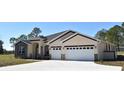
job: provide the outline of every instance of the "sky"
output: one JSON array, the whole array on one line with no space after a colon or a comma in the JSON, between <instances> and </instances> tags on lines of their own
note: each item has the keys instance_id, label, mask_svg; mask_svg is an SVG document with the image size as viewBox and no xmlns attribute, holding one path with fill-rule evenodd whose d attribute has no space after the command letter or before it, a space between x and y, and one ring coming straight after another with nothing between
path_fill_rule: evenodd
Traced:
<instances>
[{"instance_id":1,"label":"sky","mask_svg":"<svg viewBox=\"0 0 124 93\"><path fill-rule=\"evenodd\" d=\"M34 27L39 27L42 31L41 35L48 35L63 31L68 30L73 30L78 32L84 34L91 36L94 36L97 32L98 31L104 28L104 29L108 29L115 25L120 25L123 23L119 22L0 22L0 41L1 39L4 43L3 48L4 46L4 49L8 50L12 50L11 44L9 43L9 39L12 37L18 37L22 34L26 34L26 35L30 33Z\"/></svg>"}]
</instances>

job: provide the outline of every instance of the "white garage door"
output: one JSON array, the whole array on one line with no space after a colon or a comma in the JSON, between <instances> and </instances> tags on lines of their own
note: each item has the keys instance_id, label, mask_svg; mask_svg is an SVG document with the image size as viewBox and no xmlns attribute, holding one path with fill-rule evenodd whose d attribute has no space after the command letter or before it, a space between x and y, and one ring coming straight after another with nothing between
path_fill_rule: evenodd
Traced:
<instances>
[{"instance_id":1,"label":"white garage door","mask_svg":"<svg viewBox=\"0 0 124 93\"><path fill-rule=\"evenodd\" d=\"M87 46L83 47L66 47L66 50L65 59L70 60L88 60L86 61L90 60L94 60L94 46Z\"/></svg>"},{"instance_id":2,"label":"white garage door","mask_svg":"<svg viewBox=\"0 0 124 93\"><path fill-rule=\"evenodd\" d=\"M61 48L51 48L50 52L51 56L51 60L52 59L58 60L61 59Z\"/></svg>"}]
</instances>

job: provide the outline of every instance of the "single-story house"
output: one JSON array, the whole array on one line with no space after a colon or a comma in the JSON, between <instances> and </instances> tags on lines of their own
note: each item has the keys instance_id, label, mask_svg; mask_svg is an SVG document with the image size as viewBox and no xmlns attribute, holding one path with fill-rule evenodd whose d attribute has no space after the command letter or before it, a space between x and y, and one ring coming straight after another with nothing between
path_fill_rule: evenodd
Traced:
<instances>
[{"instance_id":1,"label":"single-story house","mask_svg":"<svg viewBox=\"0 0 124 93\"><path fill-rule=\"evenodd\" d=\"M61 32L46 36L42 37L34 38L29 40L25 40L19 41L15 44L15 57L25 58L40 59L45 59L62 60L98 60L115 60L116 58L116 48L113 44L96 39L90 36L84 35L72 30L69 30Z\"/></svg>"}]
</instances>

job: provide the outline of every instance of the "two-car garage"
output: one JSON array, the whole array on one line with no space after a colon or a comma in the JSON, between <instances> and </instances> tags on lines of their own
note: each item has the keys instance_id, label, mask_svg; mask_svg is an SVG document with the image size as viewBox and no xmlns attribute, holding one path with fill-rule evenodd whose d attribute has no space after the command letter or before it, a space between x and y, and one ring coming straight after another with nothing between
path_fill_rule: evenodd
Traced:
<instances>
[{"instance_id":1,"label":"two-car garage","mask_svg":"<svg viewBox=\"0 0 124 93\"><path fill-rule=\"evenodd\" d=\"M62 59L62 54L64 54L64 58L66 60L94 60L94 46L90 45L91 46L65 46L64 48L59 47L55 47L51 48L50 52L51 56L51 59L55 59L60 60ZM64 53L62 52L64 51ZM63 48L63 51L62 50Z\"/></svg>"},{"instance_id":2,"label":"two-car garage","mask_svg":"<svg viewBox=\"0 0 124 93\"><path fill-rule=\"evenodd\" d=\"M76 34L71 35L71 36L65 37L64 36L62 37L62 36L58 39L51 42L50 43L50 53L51 59L64 60L71 60L88 61L95 60L97 57L97 52L98 54L97 47L98 41L95 39L88 36L76 33ZM63 38L64 37L64 39Z\"/></svg>"},{"instance_id":3,"label":"two-car garage","mask_svg":"<svg viewBox=\"0 0 124 93\"><path fill-rule=\"evenodd\" d=\"M66 47L65 59L68 60L94 60L94 47L92 46L85 46L83 47Z\"/></svg>"}]
</instances>

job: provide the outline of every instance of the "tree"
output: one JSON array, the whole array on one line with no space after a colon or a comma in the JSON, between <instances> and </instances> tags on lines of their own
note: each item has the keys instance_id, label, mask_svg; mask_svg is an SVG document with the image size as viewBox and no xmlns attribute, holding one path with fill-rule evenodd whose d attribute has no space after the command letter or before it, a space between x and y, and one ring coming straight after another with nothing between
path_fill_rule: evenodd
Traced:
<instances>
[{"instance_id":1,"label":"tree","mask_svg":"<svg viewBox=\"0 0 124 93\"><path fill-rule=\"evenodd\" d=\"M34 34L34 37L38 37L41 32L40 28L35 27L36 28L33 28L32 32L31 32L33 36Z\"/></svg>"},{"instance_id":2,"label":"tree","mask_svg":"<svg viewBox=\"0 0 124 93\"><path fill-rule=\"evenodd\" d=\"M41 32L43 31L39 30L41 29L36 27L35 28L34 27L32 31L29 35L28 33L28 39L33 39L31 38L39 37Z\"/></svg>"},{"instance_id":3,"label":"tree","mask_svg":"<svg viewBox=\"0 0 124 93\"><path fill-rule=\"evenodd\" d=\"M35 38L34 37L33 33L29 33L31 34L28 34L27 38L28 36L28 40L29 39Z\"/></svg>"},{"instance_id":4,"label":"tree","mask_svg":"<svg viewBox=\"0 0 124 93\"><path fill-rule=\"evenodd\" d=\"M27 40L27 36L23 34L21 36L17 38L17 41L23 40Z\"/></svg>"},{"instance_id":5,"label":"tree","mask_svg":"<svg viewBox=\"0 0 124 93\"><path fill-rule=\"evenodd\" d=\"M4 52L3 46L3 42L4 41L0 40L0 54L3 54Z\"/></svg>"},{"instance_id":6,"label":"tree","mask_svg":"<svg viewBox=\"0 0 124 93\"><path fill-rule=\"evenodd\" d=\"M107 41L108 41L116 45L119 51L120 44L121 46L124 42L124 28L123 28L120 26L116 25L114 26L108 30L107 35L106 33Z\"/></svg>"},{"instance_id":7,"label":"tree","mask_svg":"<svg viewBox=\"0 0 124 93\"><path fill-rule=\"evenodd\" d=\"M95 36L95 38L105 41L106 41L106 34L107 30L105 29L101 29L103 30L98 31Z\"/></svg>"},{"instance_id":8,"label":"tree","mask_svg":"<svg viewBox=\"0 0 124 93\"><path fill-rule=\"evenodd\" d=\"M11 37L10 40L10 45L11 43L13 48L14 47L14 43L16 43L17 39L13 37Z\"/></svg>"},{"instance_id":9,"label":"tree","mask_svg":"<svg viewBox=\"0 0 124 93\"><path fill-rule=\"evenodd\" d=\"M124 22L122 22L121 26L124 27Z\"/></svg>"}]
</instances>

